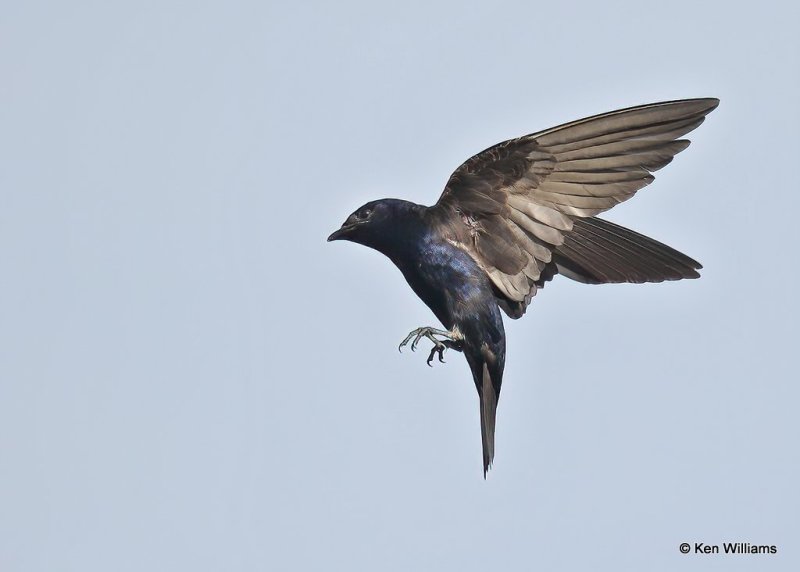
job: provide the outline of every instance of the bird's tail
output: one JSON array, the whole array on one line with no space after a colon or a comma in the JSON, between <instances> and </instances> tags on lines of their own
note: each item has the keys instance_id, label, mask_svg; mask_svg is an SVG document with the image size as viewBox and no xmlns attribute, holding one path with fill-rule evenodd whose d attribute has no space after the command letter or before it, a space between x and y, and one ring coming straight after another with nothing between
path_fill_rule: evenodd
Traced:
<instances>
[{"instance_id":1,"label":"bird's tail","mask_svg":"<svg viewBox=\"0 0 800 572\"><path fill-rule=\"evenodd\" d=\"M483 341L479 347L471 346L468 342L464 349L464 355L468 362L479 398L483 461L484 479L493 462L495 450L495 432L496 414L502 381L505 358L505 344L502 328L497 339L494 343Z\"/></svg>"},{"instance_id":2,"label":"bird's tail","mask_svg":"<svg viewBox=\"0 0 800 572\"><path fill-rule=\"evenodd\" d=\"M483 456L484 478L493 461L494 456L495 430L497 403L497 395L486 363L484 362L482 366L482 376L479 393L481 424L482 446Z\"/></svg>"}]
</instances>

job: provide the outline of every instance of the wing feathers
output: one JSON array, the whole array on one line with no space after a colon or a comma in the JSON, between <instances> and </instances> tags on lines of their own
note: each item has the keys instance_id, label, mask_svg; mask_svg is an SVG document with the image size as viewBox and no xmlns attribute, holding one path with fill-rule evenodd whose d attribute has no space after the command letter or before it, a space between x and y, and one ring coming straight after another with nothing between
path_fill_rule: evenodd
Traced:
<instances>
[{"instance_id":1,"label":"wing feathers","mask_svg":"<svg viewBox=\"0 0 800 572\"><path fill-rule=\"evenodd\" d=\"M551 247L522 228L512 221L509 221L508 227L514 236L517 242L524 250L532 255L536 259L546 263L551 261L552 253Z\"/></svg>"},{"instance_id":2,"label":"wing feathers","mask_svg":"<svg viewBox=\"0 0 800 572\"><path fill-rule=\"evenodd\" d=\"M488 269L487 273L495 285L503 291L510 300L517 302L524 299L528 289L528 281L524 273L520 273L512 275L507 274L495 269Z\"/></svg>"},{"instance_id":3,"label":"wing feathers","mask_svg":"<svg viewBox=\"0 0 800 572\"><path fill-rule=\"evenodd\" d=\"M510 207L552 228L563 231L569 231L572 227L572 220L564 214L553 208L533 202L529 198L512 194L508 197L507 202Z\"/></svg>"},{"instance_id":4,"label":"wing feathers","mask_svg":"<svg viewBox=\"0 0 800 572\"><path fill-rule=\"evenodd\" d=\"M559 245L563 243L563 235L560 231L556 229L541 223L514 208L510 208L508 212L508 217L517 225L543 241L552 245Z\"/></svg>"},{"instance_id":5,"label":"wing feathers","mask_svg":"<svg viewBox=\"0 0 800 572\"><path fill-rule=\"evenodd\" d=\"M688 140L671 141L667 142L648 139L636 139L634 140L628 140L587 147L581 147L571 151L554 154L560 164L570 161L580 159L594 159L648 152L656 152L663 149L668 149L672 147L678 147L678 149L670 153L671 156L682 150L689 144Z\"/></svg>"},{"instance_id":6,"label":"wing feathers","mask_svg":"<svg viewBox=\"0 0 800 572\"><path fill-rule=\"evenodd\" d=\"M563 212L565 211L579 217L588 215L582 211L604 211L633 196L633 192L624 194L621 193L614 196L586 196L535 191L535 195L538 200L546 203L552 203ZM575 207L574 209L564 208L565 207Z\"/></svg>"},{"instance_id":7,"label":"wing feathers","mask_svg":"<svg viewBox=\"0 0 800 572\"><path fill-rule=\"evenodd\" d=\"M575 232L563 253L569 258L572 252L580 253L580 261L585 268L592 270L596 280L603 283L624 282L641 283L646 281L647 271L649 267L646 260L635 254L616 248L614 244L610 244L599 237Z\"/></svg>"},{"instance_id":8,"label":"wing feathers","mask_svg":"<svg viewBox=\"0 0 800 572\"><path fill-rule=\"evenodd\" d=\"M459 197L459 211L470 213L480 213L488 215L494 215L502 213L503 209L502 202L499 202L476 190L471 189L463 193L463 196Z\"/></svg>"},{"instance_id":9,"label":"wing feathers","mask_svg":"<svg viewBox=\"0 0 800 572\"><path fill-rule=\"evenodd\" d=\"M661 141L674 140L694 130L705 121L705 116L693 117L687 120L664 124L658 124L636 129L615 132L570 143L546 146L549 152L556 154L613 142L643 138Z\"/></svg>"},{"instance_id":10,"label":"wing feathers","mask_svg":"<svg viewBox=\"0 0 800 572\"><path fill-rule=\"evenodd\" d=\"M528 258L522 251L513 234L503 220L496 216L487 218L482 224L482 229L476 238L475 242L478 252L484 260L491 261L492 266L506 274L513 275L521 271L528 264Z\"/></svg>"},{"instance_id":11,"label":"wing feathers","mask_svg":"<svg viewBox=\"0 0 800 572\"><path fill-rule=\"evenodd\" d=\"M596 218L588 218L576 221L572 232L565 237L565 243L556 250L553 259L558 265L569 269L580 276L571 278L590 283L617 283L622 282L641 283L699 277L700 263L660 242L605 220Z\"/></svg>"},{"instance_id":12,"label":"wing feathers","mask_svg":"<svg viewBox=\"0 0 800 572\"><path fill-rule=\"evenodd\" d=\"M567 182L596 184L640 180L647 181L643 184L648 184L655 179L645 168L641 169L632 169L624 171L615 171L573 172L569 171L563 172L553 172L547 178L547 182Z\"/></svg>"},{"instance_id":13,"label":"wing feathers","mask_svg":"<svg viewBox=\"0 0 800 572\"><path fill-rule=\"evenodd\" d=\"M681 137L698 127L719 102L715 99L694 99L645 105L594 116L498 144L470 158L454 172L434 210L442 215L449 228L455 229L451 241L464 245L468 253L486 270L511 316L519 317L537 289L557 271L575 279L590 282L648 282L698 277L699 264L674 249L634 232L593 217L626 200L654 180L651 173L663 167L690 144Z\"/></svg>"},{"instance_id":14,"label":"wing feathers","mask_svg":"<svg viewBox=\"0 0 800 572\"><path fill-rule=\"evenodd\" d=\"M557 162L553 171L574 171L583 172L604 171L616 169L644 168L651 172L660 169L671 161L675 154L685 149L689 144L689 140L680 140L664 144L650 150L621 155L608 156L586 159L577 159Z\"/></svg>"},{"instance_id":15,"label":"wing feathers","mask_svg":"<svg viewBox=\"0 0 800 572\"><path fill-rule=\"evenodd\" d=\"M634 231L599 218L589 218L581 220L579 224L581 234L592 234L614 244L619 248L629 252L636 252L650 260L654 264L660 268L670 268L674 270L676 278L695 278L700 276L696 271L702 268L699 262L662 243Z\"/></svg>"},{"instance_id":16,"label":"wing feathers","mask_svg":"<svg viewBox=\"0 0 800 572\"><path fill-rule=\"evenodd\" d=\"M620 270L613 266L613 262L601 259L579 242L572 242L561 247L560 252L555 261L559 272L576 281L593 284L608 283L614 282L612 276L619 276Z\"/></svg>"},{"instance_id":17,"label":"wing feathers","mask_svg":"<svg viewBox=\"0 0 800 572\"><path fill-rule=\"evenodd\" d=\"M535 196L538 192L544 192L565 195L580 196L603 197L609 197L621 194L631 194L648 184L652 179L638 179L629 181L602 183L580 183L556 181L547 181L541 184L537 190L533 192Z\"/></svg>"},{"instance_id":18,"label":"wing feathers","mask_svg":"<svg viewBox=\"0 0 800 572\"><path fill-rule=\"evenodd\" d=\"M560 126L544 132L535 138L540 146L547 147L551 145L570 143L608 134L638 129L654 125L663 125L698 118L707 114L719 105L717 99L693 99L659 103L629 108L595 116Z\"/></svg>"}]
</instances>

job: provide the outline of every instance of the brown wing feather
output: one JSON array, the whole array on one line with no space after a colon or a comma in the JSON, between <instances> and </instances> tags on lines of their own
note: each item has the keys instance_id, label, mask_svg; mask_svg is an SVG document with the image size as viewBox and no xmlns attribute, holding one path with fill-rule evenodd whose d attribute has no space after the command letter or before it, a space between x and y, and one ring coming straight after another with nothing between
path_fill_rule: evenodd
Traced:
<instances>
[{"instance_id":1,"label":"brown wing feather","mask_svg":"<svg viewBox=\"0 0 800 572\"><path fill-rule=\"evenodd\" d=\"M461 245L488 272L504 308L513 318L521 316L536 291L556 272L587 282L644 282L696 277L699 264L668 247L632 231L592 217L624 201L654 180L651 173L665 166L690 143L678 138L698 127L719 102L711 98L674 101L645 105L598 115L497 144L468 159L453 173L433 210L450 230L452 241Z\"/></svg>"}]
</instances>

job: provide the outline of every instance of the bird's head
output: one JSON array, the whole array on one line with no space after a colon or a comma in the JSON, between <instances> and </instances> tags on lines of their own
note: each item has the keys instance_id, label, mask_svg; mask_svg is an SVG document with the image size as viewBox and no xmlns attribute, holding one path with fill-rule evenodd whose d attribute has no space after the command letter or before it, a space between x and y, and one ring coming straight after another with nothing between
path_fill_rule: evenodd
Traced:
<instances>
[{"instance_id":1,"label":"bird's head","mask_svg":"<svg viewBox=\"0 0 800 572\"><path fill-rule=\"evenodd\" d=\"M420 219L420 212L425 208L410 202L396 199L382 199L367 203L352 213L345 221L342 226L328 237L327 241L346 240L364 245L386 253L388 249L402 239L397 233L401 233L409 222Z\"/></svg>"}]
</instances>

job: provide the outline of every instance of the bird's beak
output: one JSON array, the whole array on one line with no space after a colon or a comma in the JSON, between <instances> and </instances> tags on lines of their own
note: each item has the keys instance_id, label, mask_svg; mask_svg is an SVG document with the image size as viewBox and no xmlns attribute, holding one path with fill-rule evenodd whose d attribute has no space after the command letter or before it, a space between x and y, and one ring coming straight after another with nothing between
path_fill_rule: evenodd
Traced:
<instances>
[{"instance_id":1,"label":"bird's beak","mask_svg":"<svg viewBox=\"0 0 800 572\"><path fill-rule=\"evenodd\" d=\"M346 238L346 237L349 232L353 227L353 225L343 225L342 227L331 234L327 239L328 243L329 242Z\"/></svg>"}]
</instances>

